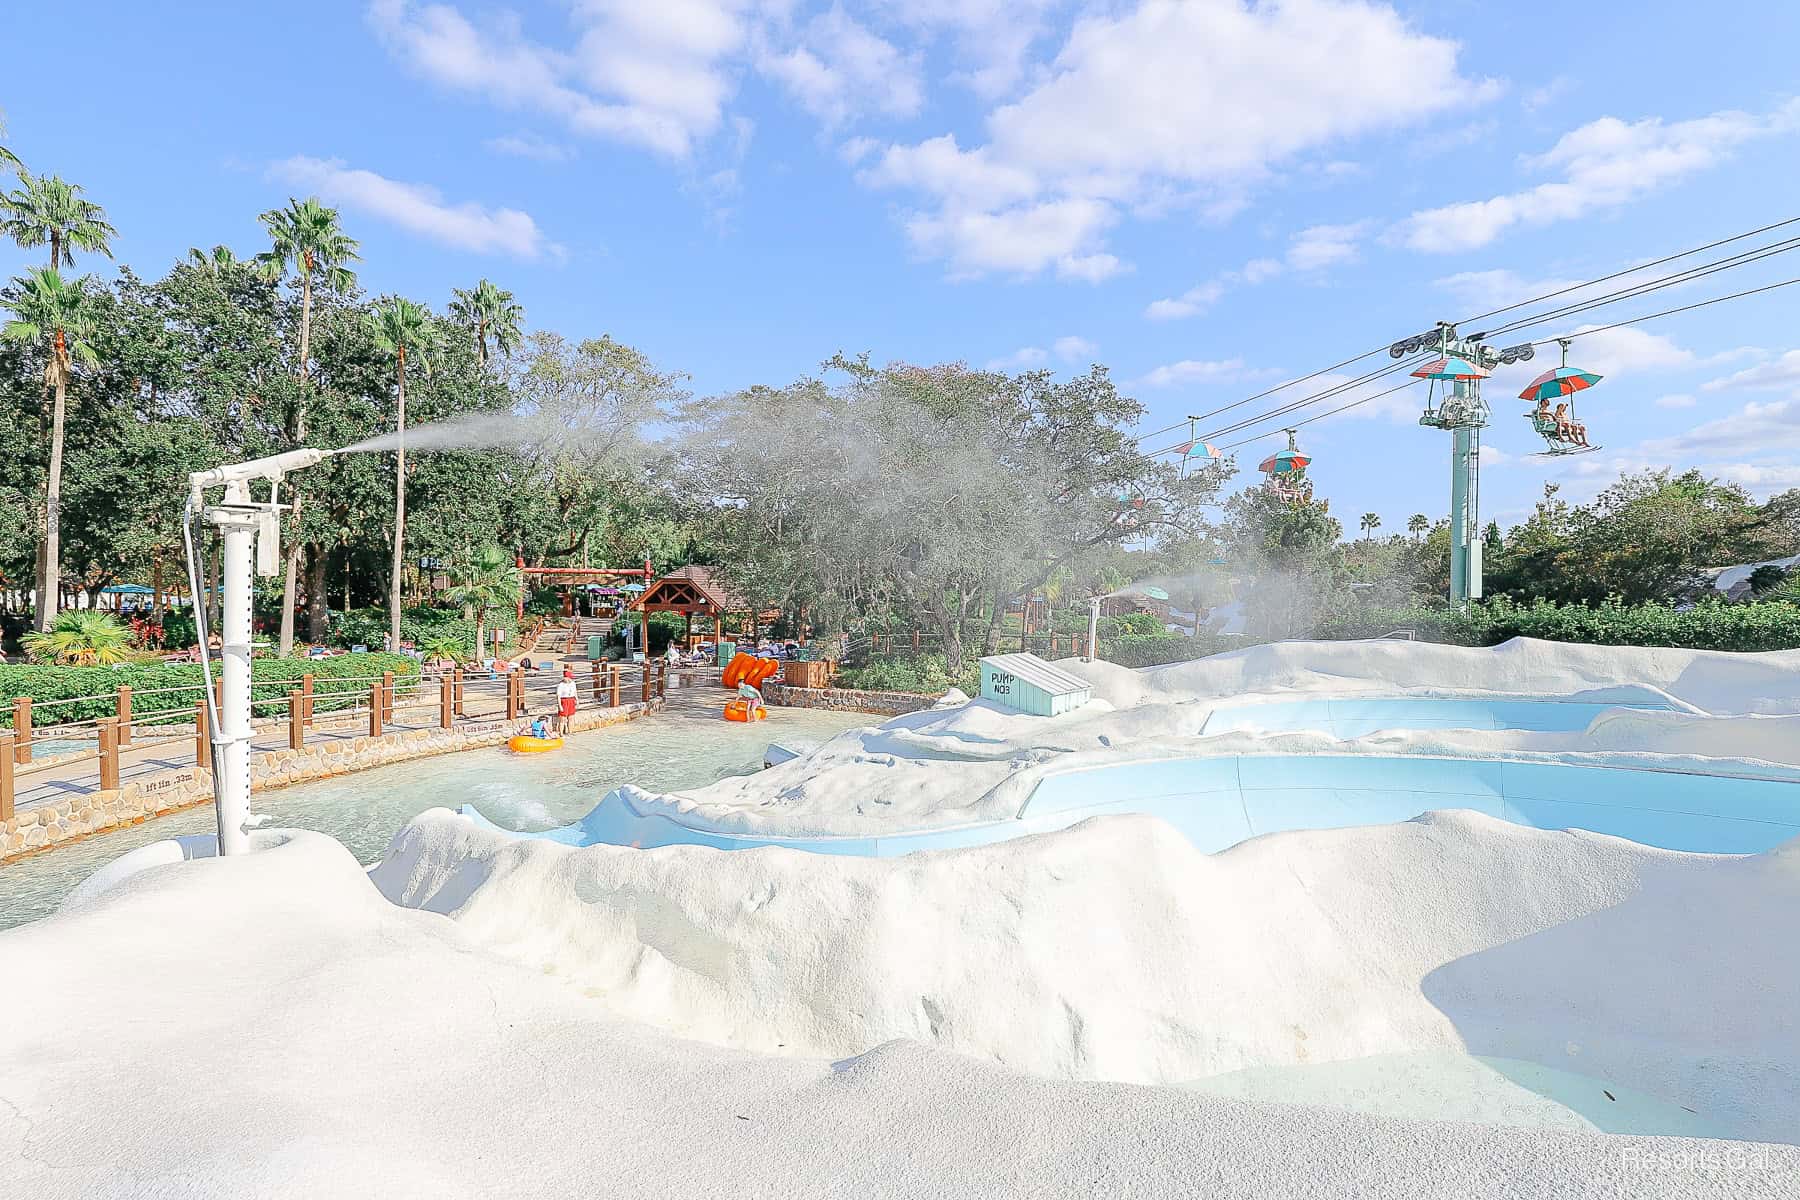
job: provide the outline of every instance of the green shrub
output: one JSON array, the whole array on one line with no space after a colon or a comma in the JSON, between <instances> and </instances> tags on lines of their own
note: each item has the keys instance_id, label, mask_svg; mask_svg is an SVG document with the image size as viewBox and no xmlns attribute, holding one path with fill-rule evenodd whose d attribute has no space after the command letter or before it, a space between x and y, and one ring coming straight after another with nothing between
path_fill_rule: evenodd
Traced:
<instances>
[{"instance_id":1,"label":"green shrub","mask_svg":"<svg viewBox=\"0 0 1800 1200\"><path fill-rule=\"evenodd\" d=\"M403 610L401 618L401 639L418 647L448 639L455 639L472 653L477 624L472 617L464 618L460 609L419 606ZM329 643L342 648L360 645L375 649L385 646L389 627L387 610L379 608L362 608L346 612L332 611L329 620ZM516 643L519 633L514 611L509 607L501 611L490 611L485 626L490 643L483 651L490 651L493 628L507 629L509 649Z\"/></svg>"},{"instance_id":2,"label":"green shrub","mask_svg":"<svg viewBox=\"0 0 1800 1200\"><path fill-rule=\"evenodd\" d=\"M1251 639L1203 634L1193 637L1165 632L1151 636L1128 636L1109 639L1102 637L1100 643L1100 658L1118 665L1138 668L1192 660L1254 644Z\"/></svg>"},{"instance_id":3,"label":"green shrub","mask_svg":"<svg viewBox=\"0 0 1800 1200\"><path fill-rule=\"evenodd\" d=\"M116 690L121 684L133 688L133 718L191 713L201 695L196 687L203 679L199 664L159 664L106 667L62 667L43 665L0 665L0 726L11 727L13 699L29 695L36 704L75 697L96 697L79 703L33 709L33 727L43 727L114 715ZM418 687L419 663L408 656L371 653L339 656L327 659L259 658L252 661L252 697L254 714L264 716L283 712L288 691L299 687L305 673L314 675L314 711L327 712L350 707L369 690L369 677L393 670L399 693L408 694ZM176 692L161 691L175 686L188 689Z\"/></svg>"},{"instance_id":4,"label":"green shrub","mask_svg":"<svg viewBox=\"0 0 1800 1200\"><path fill-rule=\"evenodd\" d=\"M945 658L942 654L924 653L915 658L876 659L861 668L843 670L838 674L836 686L858 690L906 692L934 697L955 686L971 696L979 692L979 664L972 656L967 659L963 671L953 676L948 670Z\"/></svg>"}]
</instances>

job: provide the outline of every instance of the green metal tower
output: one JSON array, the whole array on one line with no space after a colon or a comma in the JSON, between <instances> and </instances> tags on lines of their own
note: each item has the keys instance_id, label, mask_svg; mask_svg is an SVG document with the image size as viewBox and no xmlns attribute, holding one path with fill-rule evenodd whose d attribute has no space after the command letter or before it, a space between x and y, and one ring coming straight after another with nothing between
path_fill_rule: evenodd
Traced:
<instances>
[{"instance_id":1,"label":"green metal tower","mask_svg":"<svg viewBox=\"0 0 1800 1200\"><path fill-rule=\"evenodd\" d=\"M1412 374L1431 380L1433 389L1418 424L1452 433L1450 533L1451 537L1450 601L1460 606L1483 596L1482 544L1479 515L1479 471L1481 430L1489 423L1490 409L1481 394L1481 382L1496 365L1529 359L1533 352L1530 344L1499 350L1483 345L1481 335L1459 338L1453 325L1440 321L1435 330L1395 343L1388 352L1395 358L1430 349L1440 356Z\"/></svg>"}]
</instances>

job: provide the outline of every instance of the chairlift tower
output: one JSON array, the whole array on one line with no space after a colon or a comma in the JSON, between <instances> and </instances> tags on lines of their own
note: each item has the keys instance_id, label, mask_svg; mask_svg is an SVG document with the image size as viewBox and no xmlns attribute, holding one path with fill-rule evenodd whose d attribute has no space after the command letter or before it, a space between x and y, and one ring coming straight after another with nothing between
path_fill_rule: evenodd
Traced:
<instances>
[{"instance_id":1,"label":"chairlift tower","mask_svg":"<svg viewBox=\"0 0 1800 1200\"><path fill-rule=\"evenodd\" d=\"M1530 359L1534 352L1529 344L1497 350L1482 343L1480 334L1459 338L1453 324L1440 321L1434 330L1394 343L1388 351L1395 360L1425 350L1434 350L1440 355L1411 374L1429 380L1434 393L1441 382L1446 390L1429 395L1418 424L1452 433L1450 530L1451 548L1449 598L1453 604L1464 605L1483 596L1483 572L1479 504L1480 431L1489 423L1490 409L1481 394L1481 382L1496 365Z\"/></svg>"}]
</instances>

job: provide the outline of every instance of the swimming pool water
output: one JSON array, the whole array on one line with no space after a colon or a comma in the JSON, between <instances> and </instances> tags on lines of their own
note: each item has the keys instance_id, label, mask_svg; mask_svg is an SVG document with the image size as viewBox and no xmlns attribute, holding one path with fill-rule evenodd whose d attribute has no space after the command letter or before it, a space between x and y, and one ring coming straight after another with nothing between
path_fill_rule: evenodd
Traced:
<instances>
[{"instance_id":1,"label":"swimming pool water","mask_svg":"<svg viewBox=\"0 0 1800 1200\"><path fill-rule=\"evenodd\" d=\"M363 862L375 861L405 822L428 808L470 804L510 829L537 830L557 826L586 814L608 790L628 782L663 792L690 788L761 769L763 752L770 742L791 739L822 741L873 719L863 714L776 708L768 720L752 726L669 715L576 735L562 752L521 756L496 748L411 762L252 796L252 812L270 814L269 825L313 829L338 838ZM126 829L108 832L0 867L0 930L48 914L78 882L107 862L142 845L183 834L210 833L216 828L212 806L205 805Z\"/></svg>"}]
</instances>

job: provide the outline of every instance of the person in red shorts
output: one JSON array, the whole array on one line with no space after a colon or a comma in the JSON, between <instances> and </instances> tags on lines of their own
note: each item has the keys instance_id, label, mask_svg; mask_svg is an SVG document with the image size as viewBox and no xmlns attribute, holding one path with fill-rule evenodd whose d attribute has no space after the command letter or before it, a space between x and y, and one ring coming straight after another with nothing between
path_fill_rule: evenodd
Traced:
<instances>
[{"instance_id":1,"label":"person in red shorts","mask_svg":"<svg viewBox=\"0 0 1800 1200\"><path fill-rule=\"evenodd\" d=\"M564 735L570 732L571 719L576 709L577 699L577 688L573 671L566 668L557 687L558 712L557 725L558 733Z\"/></svg>"}]
</instances>

